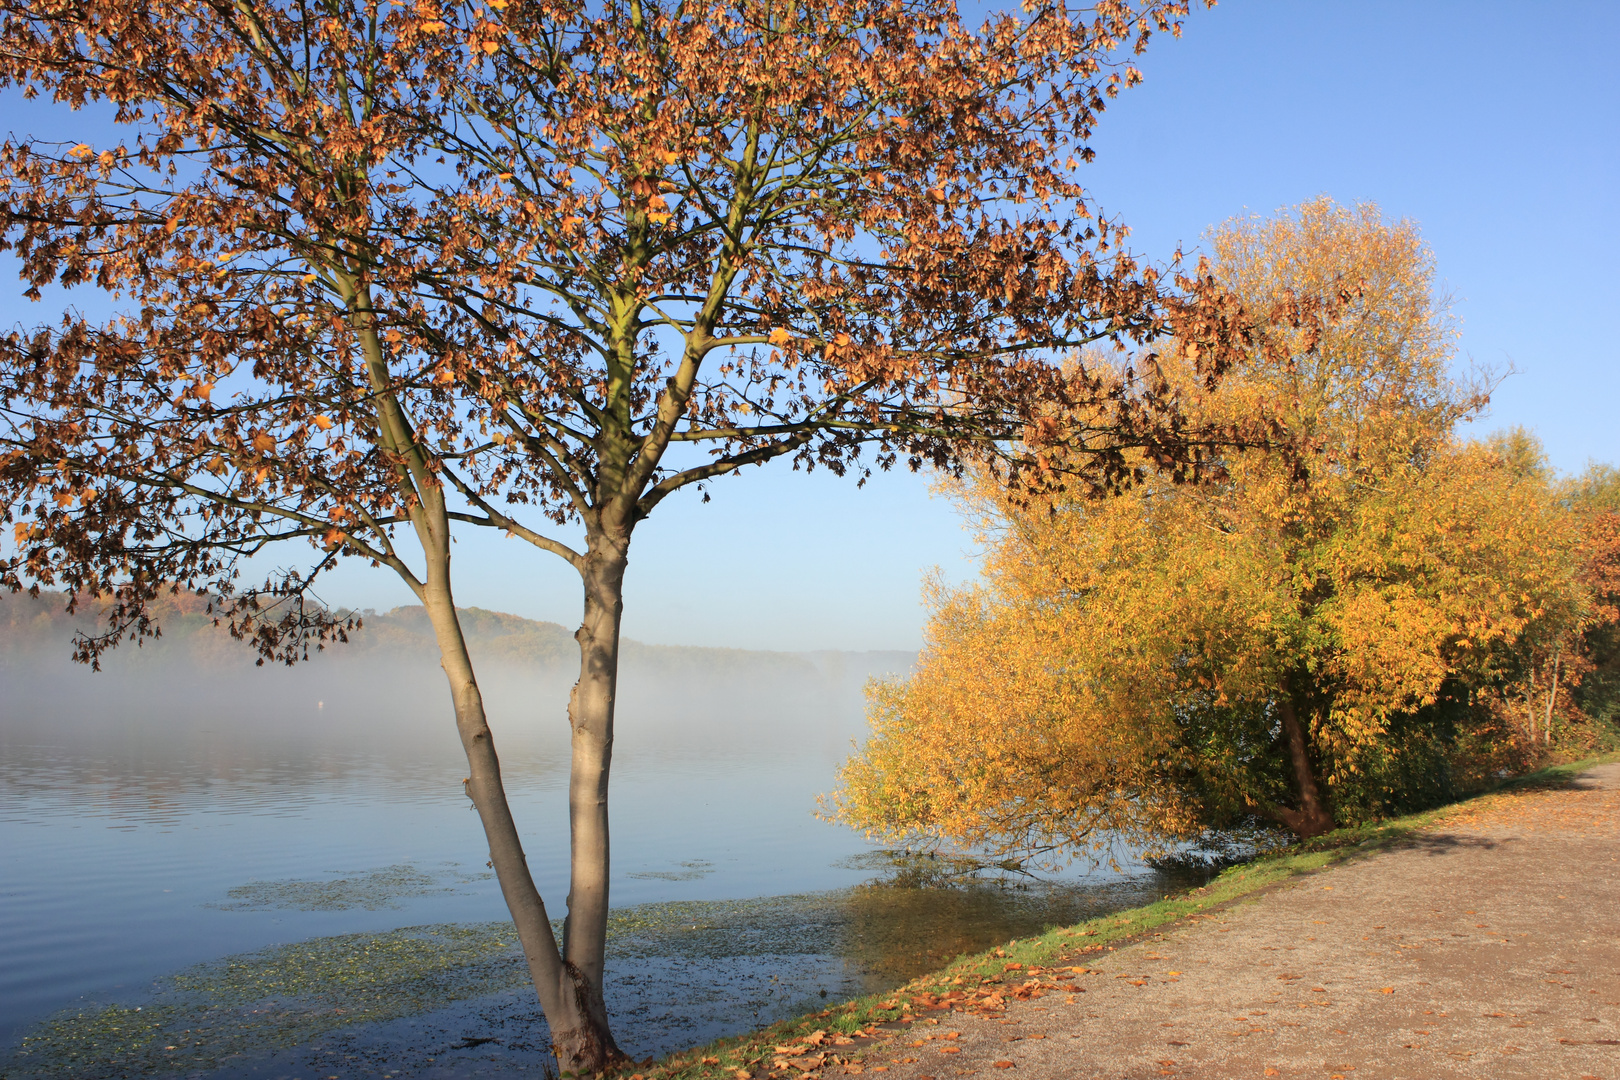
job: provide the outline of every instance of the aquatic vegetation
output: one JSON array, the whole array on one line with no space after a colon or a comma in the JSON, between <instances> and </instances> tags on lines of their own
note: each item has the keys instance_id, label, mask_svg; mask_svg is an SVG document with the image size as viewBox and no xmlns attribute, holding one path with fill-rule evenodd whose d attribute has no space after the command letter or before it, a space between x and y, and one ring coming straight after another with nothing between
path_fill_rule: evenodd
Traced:
<instances>
[{"instance_id":1,"label":"aquatic vegetation","mask_svg":"<svg viewBox=\"0 0 1620 1080\"><path fill-rule=\"evenodd\" d=\"M315 939L205 963L167 977L146 1000L98 1005L64 1012L33 1028L3 1071L10 1080L50 1076L78 1080L205 1071L303 1044L336 1029L414 1016L459 1001L503 993L526 984L528 976L510 923L414 926L377 934L351 934ZM841 900L834 895L645 905L614 911L608 927L614 961L745 959L746 984L769 979L754 969L787 956L838 953ZM340 897L391 895L382 886L435 880L425 875L393 874L387 869L335 883L271 882L243 899L304 901L321 893L306 886L332 884ZM767 1004L770 993L750 991L745 1022ZM770 1001L774 1013L797 1007L795 1001ZM358 891L368 883L377 893Z\"/></svg>"},{"instance_id":2,"label":"aquatic vegetation","mask_svg":"<svg viewBox=\"0 0 1620 1080\"><path fill-rule=\"evenodd\" d=\"M89 1078L189 1073L217 1068L228 1060L256 1056L301 1043L335 1028L398 1018L451 1002L503 990L528 980L508 923L437 925L315 939L194 966L162 981L150 999L138 1005L118 1003L58 1014L27 1035L4 1073L14 1080L36 1076Z\"/></svg>"},{"instance_id":3,"label":"aquatic vegetation","mask_svg":"<svg viewBox=\"0 0 1620 1080\"><path fill-rule=\"evenodd\" d=\"M625 876L636 879L647 879L673 881L683 881L698 880L708 876L714 872L712 861L700 859L678 863L680 870L670 871L644 871L631 873Z\"/></svg>"},{"instance_id":4,"label":"aquatic vegetation","mask_svg":"<svg viewBox=\"0 0 1620 1080\"><path fill-rule=\"evenodd\" d=\"M812 954L841 955L844 927L848 919L844 892L715 901L684 901L647 904L611 911L607 934L614 959L657 957L710 958L806 955Z\"/></svg>"},{"instance_id":5,"label":"aquatic vegetation","mask_svg":"<svg viewBox=\"0 0 1620 1080\"><path fill-rule=\"evenodd\" d=\"M374 869L356 876L325 880L252 881L227 891L227 901L209 906L230 910L276 908L309 911L345 910L352 908L376 910L401 906L396 902L400 898L454 891L434 877L409 864Z\"/></svg>"}]
</instances>

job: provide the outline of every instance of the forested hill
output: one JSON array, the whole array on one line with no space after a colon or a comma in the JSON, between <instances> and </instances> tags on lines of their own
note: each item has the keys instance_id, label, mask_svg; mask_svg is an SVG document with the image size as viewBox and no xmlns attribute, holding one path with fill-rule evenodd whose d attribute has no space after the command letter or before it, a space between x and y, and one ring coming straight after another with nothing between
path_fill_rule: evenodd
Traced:
<instances>
[{"instance_id":1,"label":"forested hill","mask_svg":"<svg viewBox=\"0 0 1620 1080\"><path fill-rule=\"evenodd\" d=\"M208 775L283 774L288 761L303 762L314 776L341 760L435 760L456 754L450 699L435 643L421 607L365 615L361 631L294 666L254 665L255 653L207 616L205 602L186 596L166 603L160 640L126 644L106 655L100 673L71 661L73 633L97 626L93 610L66 615L63 595L0 595L0 757L22 743L81 744L157 776L206 749ZM620 672L616 726L621 756L706 762L793 753L831 768L866 734L864 687L869 679L908 675L917 656L909 652L779 652L625 643ZM498 731L508 765L543 772L567 761L567 702L579 670L576 647L568 627L487 610L467 609L461 612L491 724Z\"/></svg>"},{"instance_id":2,"label":"forested hill","mask_svg":"<svg viewBox=\"0 0 1620 1080\"><path fill-rule=\"evenodd\" d=\"M916 654L902 651L858 652L787 652L646 644L626 639L622 652L623 671L632 677L714 679L829 676L841 678L909 672ZM107 672L133 674L180 665L195 675L238 673L254 665L255 655L247 644L232 639L224 627L215 625L203 598L184 595L165 599L159 609L161 638L125 643L102 660ZM461 609L462 624L476 665L484 672L520 671L572 680L579 661L571 630L561 625L478 608ZM42 592L37 598L26 594L0 594L0 669L13 672L55 670L70 657L75 632L95 632L103 627L99 609L88 605L69 615L64 594ZM422 607L406 606L384 613L364 613L361 629L349 633L347 642L330 644L310 662L315 669L377 664L438 667L438 650Z\"/></svg>"}]
</instances>

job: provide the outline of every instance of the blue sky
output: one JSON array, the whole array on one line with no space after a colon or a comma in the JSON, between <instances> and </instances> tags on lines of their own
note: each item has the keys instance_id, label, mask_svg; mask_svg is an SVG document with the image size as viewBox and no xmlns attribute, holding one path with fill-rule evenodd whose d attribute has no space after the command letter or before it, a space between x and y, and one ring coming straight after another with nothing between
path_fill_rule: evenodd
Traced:
<instances>
[{"instance_id":1,"label":"blue sky","mask_svg":"<svg viewBox=\"0 0 1620 1080\"><path fill-rule=\"evenodd\" d=\"M1609 420L1620 389L1620 348L1602 326L1620 312L1620 275L1614 262L1620 233L1620 71L1613 54L1620 41L1620 4L1601 3L1545 5L1425 2L1226 0L1215 9L1194 13L1181 41L1156 41L1140 62L1148 82L1120 98L1099 130L1092 188L1101 202L1133 226L1141 250L1156 254L1196 240L1206 225L1245 211L1266 214L1324 193L1342 202L1375 201L1388 216L1419 222L1461 318L1463 356L1492 369L1518 371L1502 383L1484 427L1523 425L1537 430L1557 466L1576 471L1589 459L1620 460L1620 430Z\"/></svg>"},{"instance_id":2,"label":"blue sky","mask_svg":"<svg viewBox=\"0 0 1620 1080\"><path fill-rule=\"evenodd\" d=\"M1240 213L1268 214L1324 193L1341 202L1369 201L1421 225L1460 320L1462 358L1490 368L1516 370L1500 386L1479 431L1521 424L1541 436L1556 467L1574 472L1591 460L1620 462L1620 430L1610 419L1620 392L1620 347L1609 324L1620 312L1620 276L1613 261L1620 234L1620 83L1620 4L1227 0L1214 10L1194 12L1180 41L1160 36L1139 61L1147 81L1112 104L1092 142L1099 155L1085 179L1099 205L1133 227L1133 247L1154 260L1196 245L1207 227ZM861 489L820 472L808 477L779 464L716 482L706 506L694 496L670 499L637 533L627 585L625 633L649 642L785 649L916 648L921 640L920 581L931 566L958 580L974 573L972 544L948 503L929 498L927 477L883 474ZM577 580L563 564L515 541L476 536L457 547L458 601L573 624L581 608ZM333 602L384 608L412 599L388 574L357 568L333 580L325 595ZM11 293L0 296L0 322L39 318Z\"/></svg>"},{"instance_id":3,"label":"blue sky","mask_svg":"<svg viewBox=\"0 0 1620 1080\"><path fill-rule=\"evenodd\" d=\"M1147 81L1114 102L1098 129L1088 184L1101 205L1133 226L1135 248L1155 259L1197 243L1207 227L1238 214L1274 212L1324 193L1342 202L1369 201L1421 225L1460 320L1462 360L1515 373L1502 382L1478 431L1523 424L1541 436L1556 467L1576 472L1591 459L1620 463L1620 349L1608 324L1620 315L1620 63L1620 3L1559 4L1224 0L1216 9L1195 11L1181 39L1158 38L1139 61ZM920 644L919 582L929 566L960 580L973 574L971 542L949 505L929 498L925 478L881 475L863 490L819 475L807 478L779 467L716 483L710 505L668 504L641 528L628 582L626 632L648 640L784 648L912 648ZM519 610L562 620L577 602L532 578L521 588Z\"/></svg>"}]
</instances>

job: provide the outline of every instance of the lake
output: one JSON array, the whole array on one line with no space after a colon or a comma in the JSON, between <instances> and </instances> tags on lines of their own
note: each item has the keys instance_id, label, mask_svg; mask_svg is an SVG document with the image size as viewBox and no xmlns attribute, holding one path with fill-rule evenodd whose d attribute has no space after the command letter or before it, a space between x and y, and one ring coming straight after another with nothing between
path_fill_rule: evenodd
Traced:
<instances>
[{"instance_id":1,"label":"lake","mask_svg":"<svg viewBox=\"0 0 1620 1080\"><path fill-rule=\"evenodd\" d=\"M431 663L324 662L291 671L232 667L204 672L145 656L98 676L40 657L23 664L13 654L0 679L0 1035L5 1077L159 1075L301 1077L493 1075L529 1071L544 1057L544 1031L518 961L476 816L460 788L464 769L440 675ZM834 770L864 729L860 688L867 676L904 670L905 654L754 654L714 651L700 663L643 657L624 674L613 779L613 922L607 992L620 1044L640 1058L741 1031L852 994L886 989L968 951L1156 898L1170 882L1142 866L1069 874L1051 882L926 885L929 860L897 860L853 832L815 819L816 797L834 786ZM566 670L510 670L485 679L493 727L530 863L553 916L561 916L566 888Z\"/></svg>"}]
</instances>

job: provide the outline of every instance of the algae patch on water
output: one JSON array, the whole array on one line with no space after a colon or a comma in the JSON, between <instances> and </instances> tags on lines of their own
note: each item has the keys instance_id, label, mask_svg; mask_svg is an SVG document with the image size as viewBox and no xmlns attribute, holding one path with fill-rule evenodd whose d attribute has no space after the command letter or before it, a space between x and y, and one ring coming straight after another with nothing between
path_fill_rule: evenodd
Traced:
<instances>
[{"instance_id":1,"label":"algae patch on water","mask_svg":"<svg viewBox=\"0 0 1620 1080\"><path fill-rule=\"evenodd\" d=\"M647 957L713 958L841 954L848 903L844 892L736 900L664 902L617 909L610 913L608 933L610 959L627 959Z\"/></svg>"},{"instance_id":2,"label":"algae patch on water","mask_svg":"<svg viewBox=\"0 0 1620 1080\"><path fill-rule=\"evenodd\" d=\"M224 910L287 909L307 911L332 911L359 908L370 910L399 907L398 899L454 891L454 885L443 884L438 877L409 864L378 868L337 878L305 880L256 880L228 890L225 901L207 906ZM487 874L459 876L456 884L466 884L475 878L488 878Z\"/></svg>"},{"instance_id":3,"label":"algae patch on water","mask_svg":"<svg viewBox=\"0 0 1620 1080\"><path fill-rule=\"evenodd\" d=\"M162 980L153 996L139 1005L113 1004L61 1014L37 1026L23 1041L4 1074L13 1078L38 1076L90 1078L199 1072L303 1043L334 1028L406 1017L451 1002L510 989L528 979L509 924L413 926L380 934L356 934L316 939L199 965Z\"/></svg>"},{"instance_id":4,"label":"algae patch on water","mask_svg":"<svg viewBox=\"0 0 1620 1080\"><path fill-rule=\"evenodd\" d=\"M681 869L670 871L643 871L628 873L627 877L637 879L675 881L688 881L699 880L714 873L713 863L708 860L699 860L676 863Z\"/></svg>"}]
</instances>

